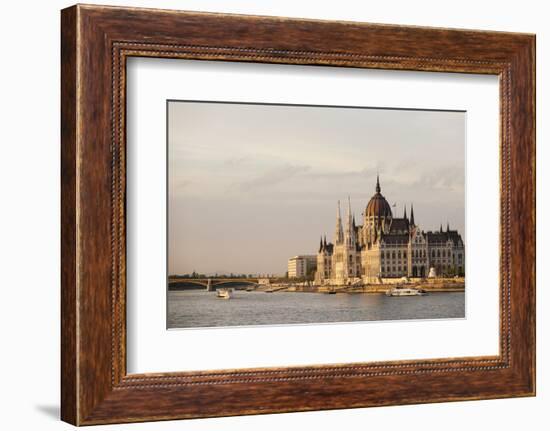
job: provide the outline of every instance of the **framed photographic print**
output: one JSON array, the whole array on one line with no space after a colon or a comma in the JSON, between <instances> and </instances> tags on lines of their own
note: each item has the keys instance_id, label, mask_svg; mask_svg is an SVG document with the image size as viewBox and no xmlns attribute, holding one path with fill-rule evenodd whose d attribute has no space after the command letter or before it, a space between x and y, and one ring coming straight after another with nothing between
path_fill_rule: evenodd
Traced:
<instances>
[{"instance_id":1,"label":"framed photographic print","mask_svg":"<svg viewBox=\"0 0 550 431\"><path fill-rule=\"evenodd\" d=\"M522 34L80 5L62 10L62 420L81 425L527 396L535 395L535 36Z\"/></svg>"}]
</instances>

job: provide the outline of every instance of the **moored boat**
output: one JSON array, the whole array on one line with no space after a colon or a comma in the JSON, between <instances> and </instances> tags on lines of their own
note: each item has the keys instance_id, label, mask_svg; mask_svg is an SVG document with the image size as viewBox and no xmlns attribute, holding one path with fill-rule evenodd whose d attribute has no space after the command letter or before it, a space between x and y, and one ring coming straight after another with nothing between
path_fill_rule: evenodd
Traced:
<instances>
[{"instance_id":1,"label":"moored boat","mask_svg":"<svg viewBox=\"0 0 550 431\"><path fill-rule=\"evenodd\" d=\"M405 288L400 286L398 286L393 288L386 291L386 296L423 296L427 294L427 292L426 291L422 289L418 289L410 287Z\"/></svg>"}]
</instances>

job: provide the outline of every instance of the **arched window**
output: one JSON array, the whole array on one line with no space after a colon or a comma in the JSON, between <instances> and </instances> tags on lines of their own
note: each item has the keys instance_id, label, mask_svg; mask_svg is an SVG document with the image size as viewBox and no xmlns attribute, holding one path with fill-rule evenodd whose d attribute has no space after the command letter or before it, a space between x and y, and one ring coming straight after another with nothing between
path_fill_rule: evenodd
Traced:
<instances>
[{"instance_id":1,"label":"arched window","mask_svg":"<svg viewBox=\"0 0 550 431\"><path fill-rule=\"evenodd\" d=\"M395 259L396 258L395 251L393 251L392 254L392 259Z\"/></svg>"},{"instance_id":2,"label":"arched window","mask_svg":"<svg viewBox=\"0 0 550 431\"><path fill-rule=\"evenodd\" d=\"M435 250L432 250L432 258L436 257L435 256Z\"/></svg>"},{"instance_id":3,"label":"arched window","mask_svg":"<svg viewBox=\"0 0 550 431\"><path fill-rule=\"evenodd\" d=\"M440 257L441 256L440 251L438 248L437 253L437 257Z\"/></svg>"}]
</instances>

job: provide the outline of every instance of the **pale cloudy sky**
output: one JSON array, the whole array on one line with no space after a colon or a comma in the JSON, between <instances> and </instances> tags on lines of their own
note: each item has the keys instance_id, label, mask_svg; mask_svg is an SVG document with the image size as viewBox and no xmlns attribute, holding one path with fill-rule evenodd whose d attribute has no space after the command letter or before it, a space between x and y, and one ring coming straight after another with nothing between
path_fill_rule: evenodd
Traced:
<instances>
[{"instance_id":1,"label":"pale cloudy sky","mask_svg":"<svg viewBox=\"0 0 550 431\"><path fill-rule=\"evenodd\" d=\"M264 273L285 274L288 258L298 254L315 254L322 234L332 241L337 200L346 201L349 194L358 225L365 207L374 192L377 171L380 175L382 193L393 207L394 216L402 217L404 203L409 214L410 202L414 203L415 221L424 230L437 229L448 222L464 236L465 218L465 112L455 112L352 108L206 103L170 101L168 105L168 230L169 274L181 274L196 271L203 273Z\"/></svg>"}]
</instances>

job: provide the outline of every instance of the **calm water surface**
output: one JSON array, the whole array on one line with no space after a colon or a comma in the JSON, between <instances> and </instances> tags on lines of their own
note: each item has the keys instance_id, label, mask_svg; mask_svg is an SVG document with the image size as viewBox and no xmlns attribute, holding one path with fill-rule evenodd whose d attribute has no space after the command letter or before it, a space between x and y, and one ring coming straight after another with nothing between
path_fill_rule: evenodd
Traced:
<instances>
[{"instance_id":1,"label":"calm water surface","mask_svg":"<svg viewBox=\"0 0 550 431\"><path fill-rule=\"evenodd\" d=\"M238 291L234 291L231 300L217 299L216 293L199 290L168 291L168 328L208 327L227 326L291 324L411 319L465 318L465 296L464 292L432 293L425 296L403 297L387 297L382 294L354 294L340 293L333 295L322 293L278 292L274 293Z\"/></svg>"}]
</instances>

